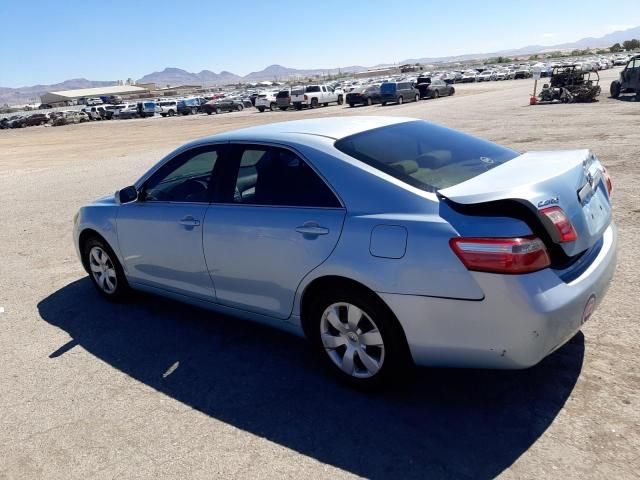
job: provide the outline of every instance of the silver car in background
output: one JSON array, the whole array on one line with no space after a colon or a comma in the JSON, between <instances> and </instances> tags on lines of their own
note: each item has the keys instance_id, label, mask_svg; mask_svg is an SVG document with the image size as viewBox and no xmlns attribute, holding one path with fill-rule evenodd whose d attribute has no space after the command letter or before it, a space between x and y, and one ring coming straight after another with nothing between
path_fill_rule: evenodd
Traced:
<instances>
[{"instance_id":1,"label":"silver car in background","mask_svg":"<svg viewBox=\"0 0 640 480\"><path fill-rule=\"evenodd\" d=\"M306 335L333 371L358 387L377 386L403 372L411 362L419 365L516 369L532 366L569 340L589 318L606 291L615 270L616 233L611 214L611 180L596 156L587 150L521 153L462 133L419 120L390 117L340 117L278 123L234 131L194 141L169 154L131 186L81 208L74 221L74 240L82 263L99 292L108 299L120 299L131 289L143 290Z\"/></svg>"}]
</instances>

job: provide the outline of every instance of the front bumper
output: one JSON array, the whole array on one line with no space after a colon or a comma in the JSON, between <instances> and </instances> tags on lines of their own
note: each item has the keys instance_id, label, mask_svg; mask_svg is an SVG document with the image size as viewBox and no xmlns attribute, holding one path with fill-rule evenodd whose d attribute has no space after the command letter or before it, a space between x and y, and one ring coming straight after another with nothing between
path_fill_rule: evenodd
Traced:
<instances>
[{"instance_id":1,"label":"front bumper","mask_svg":"<svg viewBox=\"0 0 640 480\"><path fill-rule=\"evenodd\" d=\"M589 267L577 278L567 283L563 282L553 270L548 269L525 275L504 275L471 272L486 295L482 301L470 301L383 293L379 294L396 315L405 332L411 353L416 364L426 366L516 369L533 366L573 337L581 327L586 304L595 295L596 306L601 302L614 274L616 262L616 228L612 223L604 233L602 248Z\"/></svg>"}]
</instances>

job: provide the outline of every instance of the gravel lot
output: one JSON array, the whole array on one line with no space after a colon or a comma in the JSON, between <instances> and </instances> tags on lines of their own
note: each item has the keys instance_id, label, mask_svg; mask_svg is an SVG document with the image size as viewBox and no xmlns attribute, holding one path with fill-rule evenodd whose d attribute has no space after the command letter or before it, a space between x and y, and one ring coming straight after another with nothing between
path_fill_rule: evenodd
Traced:
<instances>
[{"instance_id":1,"label":"gravel lot","mask_svg":"<svg viewBox=\"0 0 640 480\"><path fill-rule=\"evenodd\" d=\"M639 255L640 229L640 103L609 99L604 92L597 104L527 106L533 80L460 85L454 97L390 107L330 107L312 111L259 113L253 110L221 115L95 123L53 128L38 127L0 132L0 307L0 478L337 478L357 476L377 478L639 478L640 466L640 330L637 314L640 309ZM335 383L302 341L289 335L148 296L126 305L110 305L98 298L75 255L71 237L72 217L80 205L131 183L166 152L192 138L249 125L316 116L396 114L428 119L522 150L592 148L613 175L615 216L619 231L619 265L609 295L581 333L537 367L518 372L424 369L403 390L365 396ZM602 73L605 93L616 71Z\"/></svg>"}]
</instances>

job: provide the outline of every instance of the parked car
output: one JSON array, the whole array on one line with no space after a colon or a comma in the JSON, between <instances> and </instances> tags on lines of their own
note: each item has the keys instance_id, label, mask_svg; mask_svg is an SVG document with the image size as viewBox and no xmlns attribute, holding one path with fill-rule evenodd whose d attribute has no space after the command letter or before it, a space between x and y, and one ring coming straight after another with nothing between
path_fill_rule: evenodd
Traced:
<instances>
[{"instance_id":1,"label":"parked car","mask_svg":"<svg viewBox=\"0 0 640 480\"><path fill-rule=\"evenodd\" d=\"M479 74L478 73L477 80L479 82L495 80L495 72L492 70L484 70L484 71Z\"/></svg>"},{"instance_id":2,"label":"parked car","mask_svg":"<svg viewBox=\"0 0 640 480\"><path fill-rule=\"evenodd\" d=\"M389 103L396 103L401 104L405 102L418 101L420 98L420 92L409 82L385 82L380 87L381 103L382 107Z\"/></svg>"},{"instance_id":3,"label":"parked car","mask_svg":"<svg viewBox=\"0 0 640 480\"><path fill-rule=\"evenodd\" d=\"M291 106L291 94L290 90L282 90L277 93L276 97L276 101L277 107L281 110L285 110Z\"/></svg>"},{"instance_id":4,"label":"parked car","mask_svg":"<svg viewBox=\"0 0 640 480\"><path fill-rule=\"evenodd\" d=\"M381 102L380 87L379 85L373 85L371 86L361 86L353 88L350 92L346 94L346 102L350 107L354 107L356 105L372 105Z\"/></svg>"},{"instance_id":5,"label":"parked car","mask_svg":"<svg viewBox=\"0 0 640 480\"><path fill-rule=\"evenodd\" d=\"M637 99L640 100L640 55L631 58L626 65L620 74L619 79L612 82L610 88L611 97L617 98L624 93L635 93Z\"/></svg>"},{"instance_id":6,"label":"parked car","mask_svg":"<svg viewBox=\"0 0 640 480\"><path fill-rule=\"evenodd\" d=\"M48 123L50 119L47 114L34 114L28 116L24 118L23 123L25 127L32 126L38 126L43 125Z\"/></svg>"},{"instance_id":7,"label":"parked car","mask_svg":"<svg viewBox=\"0 0 640 480\"><path fill-rule=\"evenodd\" d=\"M176 103L177 113L184 115L195 115L201 111L201 106L199 100L195 98L190 98L186 99L180 100Z\"/></svg>"},{"instance_id":8,"label":"parked car","mask_svg":"<svg viewBox=\"0 0 640 480\"><path fill-rule=\"evenodd\" d=\"M84 102L85 105L89 106L100 105L104 103L100 98L86 98Z\"/></svg>"},{"instance_id":9,"label":"parked car","mask_svg":"<svg viewBox=\"0 0 640 480\"><path fill-rule=\"evenodd\" d=\"M6 123L7 127L12 129L15 128L23 128L27 125L25 125L26 116L22 115L15 115L10 117L9 117Z\"/></svg>"},{"instance_id":10,"label":"parked car","mask_svg":"<svg viewBox=\"0 0 640 480\"><path fill-rule=\"evenodd\" d=\"M343 91L339 89L335 89L328 85L309 85L293 89L291 93L291 102L296 109L301 109L306 107L311 108L316 108L321 105L323 106L327 106L331 103L342 104L344 100L344 95Z\"/></svg>"},{"instance_id":11,"label":"parked car","mask_svg":"<svg viewBox=\"0 0 640 480\"><path fill-rule=\"evenodd\" d=\"M437 98L441 96L447 96L455 94L455 89L452 85L447 83L443 80L434 78L430 83L418 83L416 86L420 93L420 98L425 99L430 99Z\"/></svg>"},{"instance_id":12,"label":"parked car","mask_svg":"<svg viewBox=\"0 0 640 480\"><path fill-rule=\"evenodd\" d=\"M158 102L158 106L160 110L159 114L163 117L169 116L170 117L174 116L178 112L177 105L178 102L175 100L166 100Z\"/></svg>"},{"instance_id":13,"label":"parked car","mask_svg":"<svg viewBox=\"0 0 640 480\"><path fill-rule=\"evenodd\" d=\"M124 119L139 118L140 115L137 103L131 103L118 110L114 112L118 119Z\"/></svg>"},{"instance_id":14,"label":"parked car","mask_svg":"<svg viewBox=\"0 0 640 480\"><path fill-rule=\"evenodd\" d=\"M155 116L156 113L160 113L161 109L158 106L155 101L147 100L136 103L139 115L142 118Z\"/></svg>"},{"instance_id":15,"label":"parked car","mask_svg":"<svg viewBox=\"0 0 640 480\"><path fill-rule=\"evenodd\" d=\"M131 288L153 293L304 334L333 372L360 388L375 387L403 372L410 365L518 369L534 365L573 337L602 301L616 266L616 232L611 213L611 179L597 157L587 150L520 153L475 137L419 120L390 117L340 117L271 124L200 139L168 155L133 184L80 209L74 219L73 238L81 263L98 292L107 300L122 300Z\"/></svg>"},{"instance_id":16,"label":"parked car","mask_svg":"<svg viewBox=\"0 0 640 480\"><path fill-rule=\"evenodd\" d=\"M245 103L242 99L234 98L223 98L221 99L215 100L208 102L203 105L203 111L209 115L213 113L219 114L224 112L237 111L242 111L245 107Z\"/></svg>"},{"instance_id":17,"label":"parked car","mask_svg":"<svg viewBox=\"0 0 640 480\"><path fill-rule=\"evenodd\" d=\"M461 83L472 83L477 81L477 71L471 70L467 70L462 74L462 78L460 80Z\"/></svg>"},{"instance_id":18,"label":"parked car","mask_svg":"<svg viewBox=\"0 0 640 480\"><path fill-rule=\"evenodd\" d=\"M254 102L255 107L261 112L263 112L268 109L271 111L275 111L277 107L276 96L278 92L268 92L266 93L261 93L256 96Z\"/></svg>"},{"instance_id":19,"label":"parked car","mask_svg":"<svg viewBox=\"0 0 640 480\"><path fill-rule=\"evenodd\" d=\"M99 105L101 106L96 106L86 107L80 110L87 114L92 120L102 120L104 119L109 120L113 118L113 110L106 107L109 106L105 106Z\"/></svg>"},{"instance_id":20,"label":"parked car","mask_svg":"<svg viewBox=\"0 0 640 480\"><path fill-rule=\"evenodd\" d=\"M524 79L529 78L533 75L532 74L529 68L522 67L515 70L514 75L514 79Z\"/></svg>"}]
</instances>

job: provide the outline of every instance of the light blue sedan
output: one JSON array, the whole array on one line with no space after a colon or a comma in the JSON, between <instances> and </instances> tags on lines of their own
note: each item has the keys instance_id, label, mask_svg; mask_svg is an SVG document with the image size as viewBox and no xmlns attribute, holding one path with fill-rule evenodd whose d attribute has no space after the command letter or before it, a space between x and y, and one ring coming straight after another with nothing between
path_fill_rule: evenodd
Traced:
<instances>
[{"instance_id":1,"label":"light blue sedan","mask_svg":"<svg viewBox=\"0 0 640 480\"><path fill-rule=\"evenodd\" d=\"M616 267L616 233L611 214L611 179L597 158L587 150L520 153L459 132L411 118L347 117L286 122L234 131L194 141L169 154L133 185L81 208L74 221L74 240L82 263L99 292L107 299L119 300L134 288L304 334L336 373L358 387L375 386L398 375L412 362L419 365L515 369L532 366L569 340L591 315L607 289Z\"/></svg>"}]
</instances>

